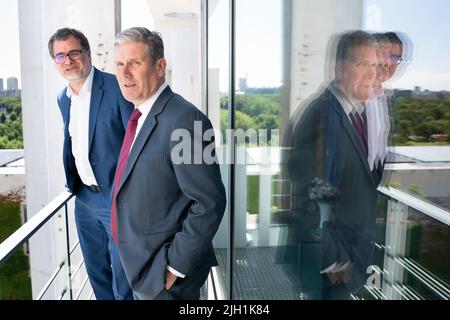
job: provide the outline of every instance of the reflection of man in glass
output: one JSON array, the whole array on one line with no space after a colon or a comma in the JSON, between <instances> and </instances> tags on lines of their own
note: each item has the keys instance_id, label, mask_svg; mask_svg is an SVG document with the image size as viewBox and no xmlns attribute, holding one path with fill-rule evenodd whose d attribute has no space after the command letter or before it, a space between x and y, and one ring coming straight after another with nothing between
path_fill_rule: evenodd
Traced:
<instances>
[{"instance_id":1,"label":"reflection of man in glass","mask_svg":"<svg viewBox=\"0 0 450 320\"><path fill-rule=\"evenodd\" d=\"M377 51L377 56L378 62L376 79L374 83L374 89L371 98L367 101L368 135L368 159L370 169L376 171L380 180L382 176L387 153L388 139L391 127L390 114L390 110L392 106L392 90L389 90L389 81L397 71L397 68L403 59L403 43L394 31L386 33L378 33L374 34L378 44Z\"/></svg>"},{"instance_id":2,"label":"reflection of man in glass","mask_svg":"<svg viewBox=\"0 0 450 320\"><path fill-rule=\"evenodd\" d=\"M372 254L372 243L375 237L375 215L377 192L379 177L369 168L368 161L367 121L365 103L371 94L376 75L377 60L375 39L368 33L361 31L353 31L342 34L338 39L335 66L335 78L318 97L309 103L301 112L301 116L295 114L291 120L291 136L288 140L290 149L286 159L287 173L292 185L291 194L291 221L284 260L293 262L298 276L300 288L305 298L322 299L347 299L366 283L367 267L371 264Z\"/></svg>"}]
</instances>

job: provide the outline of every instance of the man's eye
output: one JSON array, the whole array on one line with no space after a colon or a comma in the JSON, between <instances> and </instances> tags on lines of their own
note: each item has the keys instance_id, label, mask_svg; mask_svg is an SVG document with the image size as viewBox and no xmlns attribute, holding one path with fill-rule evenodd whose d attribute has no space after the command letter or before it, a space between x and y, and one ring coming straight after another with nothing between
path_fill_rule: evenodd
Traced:
<instances>
[{"instance_id":1,"label":"man's eye","mask_svg":"<svg viewBox=\"0 0 450 320\"><path fill-rule=\"evenodd\" d=\"M139 61L133 61L129 64L133 67L137 67L141 65L141 62Z\"/></svg>"}]
</instances>

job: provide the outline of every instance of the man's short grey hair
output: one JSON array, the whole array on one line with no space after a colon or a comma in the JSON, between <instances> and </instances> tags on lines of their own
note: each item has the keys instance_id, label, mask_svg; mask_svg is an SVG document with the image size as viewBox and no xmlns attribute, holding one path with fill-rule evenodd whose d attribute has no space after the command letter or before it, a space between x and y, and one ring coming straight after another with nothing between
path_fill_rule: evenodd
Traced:
<instances>
[{"instance_id":1,"label":"man's short grey hair","mask_svg":"<svg viewBox=\"0 0 450 320\"><path fill-rule=\"evenodd\" d=\"M115 47L125 43L134 42L144 43L148 46L149 50L149 55L152 61L155 62L159 59L164 57L164 45L160 33L151 31L144 27L132 27L121 32L116 35L115 40Z\"/></svg>"},{"instance_id":2,"label":"man's short grey hair","mask_svg":"<svg viewBox=\"0 0 450 320\"><path fill-rule=\"evenodd\" d=\"M350 31L341 34L337 44L336 57L336 61L349 60L355 59L353 55L355 47L367 46L371 46L376 48L378 44L376 38L372 35L364 31L360 30Z\"/></svg>"}]
</instances>

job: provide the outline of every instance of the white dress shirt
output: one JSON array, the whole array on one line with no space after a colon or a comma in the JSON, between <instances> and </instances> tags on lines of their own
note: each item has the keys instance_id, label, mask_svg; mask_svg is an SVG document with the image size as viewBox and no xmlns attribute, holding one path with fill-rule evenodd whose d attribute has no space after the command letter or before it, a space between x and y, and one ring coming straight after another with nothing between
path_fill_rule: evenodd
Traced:
<instances>
[{"instance_id":1,"label":"white dress shirt","mask_svg":"<svg viewBox=\"0 0 450 320\"><path fill-rule=\"evenodd\" d=\"M71 101L70 111L69 132L72 144L72 153L75 159L75 162L78 173L82 181L86 185L98 185L89 160L89 124L90 104L94 70L91 66L91 70L86 80L78 94L75 94L69 85L67 85L66 93Z\"/></svg>"},{"instance_id":2,"label":"white dress shirt","mask_svg":"<svg viewBox=\"0 0 450 320\"><path fill-rule=\"evenodd\" d=\"M149 99L135 107L138 108L142 115L139 117L137 126L136 131L133 142L130 149L130 152L139 133L151 109L158 98L162 92L168 85L167 83L163 83L156 92L156 93L152 95Z\"/></svg>"},{"instance_id":3,"label":"white dress shirt","mask_svg":"<svg viewBox=\"0 0 450 320\"><path fill-rule=\"evenodd\" d=\"M346 96L339 88L336 83L333 82L330 86L329 88L330 90L339 102L343 108L351 123L353 123L350 117L350 113L352 113L354 109L355 110L356 110L361 117L362 119L362 113L364 110L364 105L361 103L357 101L353 101Z\"/></svg>"},{"instance_id":4,"label":"white dress shirt","mask_svg":"<svg viewBox=\"0 0 450 320\"><path fill-rule=\"evenodd\" d=\"M388 109L387 96L383 90L380 94L372 96L367 103L367 116L368 122L367 126L368 130L368 160L370 169L377 168L378 164L384 162L387 152L387 145L390 128L390 123Z\"/></svg>"}]
</instances>

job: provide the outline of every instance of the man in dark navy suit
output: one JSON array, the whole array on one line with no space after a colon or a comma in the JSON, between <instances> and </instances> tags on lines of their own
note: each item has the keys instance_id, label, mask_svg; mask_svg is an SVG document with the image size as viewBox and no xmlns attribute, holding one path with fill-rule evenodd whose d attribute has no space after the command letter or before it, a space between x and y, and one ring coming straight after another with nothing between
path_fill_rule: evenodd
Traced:
<instances>
[{"instance_id":1,"label":"man in dark navy suit","mask_svg":"<svg viewBox=\"0 0 450 320\"><path fill-rule=\"evenodd\" d=\"M111 191L118 157L127 122L133 109L132 105L122 97L116 78L112 75L102 72L92 66L90 46L85 36L79 30L65 28L57 30L51 37L48 44L49 52L60 74L68 81L68 85L59 95L57 100L64 122L64 135L63 162L69 191L76 195L75 206L75 219L82 252L89 279L97 300L132 299L132 293L121 264L117 247L112 240L110 230L110 215Z\"/></svg>"},{"instance_id":2,"label":"man in dark navy suit","mask_svg":"<svg viewBox=\"0 0 450 320\"><path fill-rule=\"evenodd\" d=\"M224 212L226 200L218 164L215 158L214 140L210 121L201 111L173 91L165 82L166 63L163 42L158 33L142 28L130 28L116 35L116 74L124 97L134 103L135 107L127 128L116 172L111 220L113 238L118 244L123 265L136 299L199 299L201 287L205 281L212 266L217 265L212 240L218 228ZM180 134L188 139L181 157L178 151Z\"/></svg>"}]
</instances>

